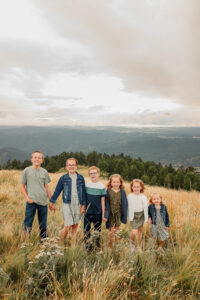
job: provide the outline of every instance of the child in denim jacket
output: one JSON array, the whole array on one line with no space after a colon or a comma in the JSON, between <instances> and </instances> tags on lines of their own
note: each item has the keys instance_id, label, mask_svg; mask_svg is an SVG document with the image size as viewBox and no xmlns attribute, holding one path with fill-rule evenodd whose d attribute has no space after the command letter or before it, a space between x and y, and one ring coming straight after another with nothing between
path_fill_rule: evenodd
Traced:
<instances>
[{"instance_id":1,"label":"child in denim jacket","mask_svg":"<svg viewBox=\"0 0 200 300\"><path fill-rule=\"evenodd\" d=\"M62 176L59 180L54 193L50 200L50 209L53 210L55 209L55 203L62 190L63 192L63 203L62 210L64 222L64 228L61 230L60 235L61 240L64 240L66 238L70 228L72 229L72 242L74 245L78 228L78 224L81 218L81 214L83 214L85 210L85 203L86 205L85 196L85 182L83 176L76 172L78 165L78 161L74 158L69 158L66 162L66 168L68 171L68 173Z\"/></svg>"},{"instance_id":2,"label":"child in denim jacket","mask_svg":"<svg viewBox=\"0 0 200 300\"><path fill-rule=\"evenodd\" d=\"M169 238L169 234L168 230L170 225L169 221L169 217L166 205L164 203L160 194L158 193L154 193L151 197L149 201L150 204L148 208L148 223L150 226L150 231L151 235L155 238L155 242L156 248L158 245L160 250L163 246L165 241ZM158 240L158 244L157 243Z\"/></svg>"}]
</instances>

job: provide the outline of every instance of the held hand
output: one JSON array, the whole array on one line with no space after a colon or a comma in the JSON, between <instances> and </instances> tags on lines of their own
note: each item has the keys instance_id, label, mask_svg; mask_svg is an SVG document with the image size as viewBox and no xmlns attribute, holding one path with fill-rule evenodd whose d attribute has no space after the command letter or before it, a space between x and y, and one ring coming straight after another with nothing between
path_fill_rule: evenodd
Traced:
<instances>
[{"instance_id":1,"label":"held hand","mask_svg":"<svg viewBox=\"0 0 200 300\"><path fill-rule=\"evenodd\" d=\"M165 227L166 230L169 230L169 227Z\"/></svg>"},{"instance_id":2,"label":"held hand","mask_svg":"<svg viewBox=\"0 0 200 300\"><path fill-rule=\"evenodd\" d=\"M32 204L34 201L29 198L27 198L27 203Z\"/></svg>"},{"instance_id":3,"label":"held hand","mask_svg":"<svg viewBox=\"0 0 200 300\"><path fill-rule=\"evenodd\" d=\"M85 205L83 205L82 207L81 205L80 212L82 214L86 213L85 212Z\"/></svg>"},{"instance_id":4,"label":"held hand","mask_svg":"<svg viewBox=\"0 0 200 300\"><path fill-rule=\"evenodd\" d=\"M149 218L147 223L150 225L152 224L152 222L150 218Z\"/></svg>"},{"instance_id":5,"label":"held hand","mask_svg":"<svg viewBox=\"0 0 200 300\"><path fill-rule=\"evenodd\" d=\"M107 219L103 217L102 220L105 222L107 222Z\"/></svg>"},{"instance_id":6,"label":"held hand","mask_svg":"<svg viewBox=\"0 0 200 300\"><path fill-rule=\"evenodd\" d=\"M54 203L50 202L49 202L49 208L50 210L54 210L55 212L56 208L55 206Z\"/></svg>"}]
</instances>

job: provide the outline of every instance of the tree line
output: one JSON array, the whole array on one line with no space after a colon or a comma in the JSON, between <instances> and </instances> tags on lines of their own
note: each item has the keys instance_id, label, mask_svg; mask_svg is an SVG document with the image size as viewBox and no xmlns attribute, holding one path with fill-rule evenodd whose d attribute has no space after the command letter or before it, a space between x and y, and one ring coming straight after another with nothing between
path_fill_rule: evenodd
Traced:
<instances>
[{"instance_id":1,"label":"tree line","mask_svg":"<svg viewBox=\"0 0 200 300\"><path fill-rule=\"evenodd\" d=\"M136 159L122 153L118 155L113 154L109 155L105 153L98 153L93 151L85 155L83 152L64 152L59 155L51 156L52 157L46 156L42 166L49 172L53 173L58 171L65 166L66 159L73 157L77 159L80 165L90 166L95 165L99 167L103 176L107 177L114 173L118 173L122 176L124 180L130 181L135 178L141 178L145 184L161 186L169 188L191 190L195 190L200 191L200 175L196 173L193 167L184 168L183 165L176 170L171 164L163 166L161 163L156 163L152 161L144 161L140 158ZM32 164L28 159L23 162L15 159L13 160L8 160L6 164L0 167L2 169L12 170L11 169L21 170Z\"/></svg>"}]
</instances>

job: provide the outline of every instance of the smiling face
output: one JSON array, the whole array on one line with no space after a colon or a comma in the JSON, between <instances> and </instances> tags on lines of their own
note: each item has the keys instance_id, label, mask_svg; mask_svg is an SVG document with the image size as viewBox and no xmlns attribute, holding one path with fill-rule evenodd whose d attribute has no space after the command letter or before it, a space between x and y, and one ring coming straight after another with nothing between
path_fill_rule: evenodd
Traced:
<instances>
[{"instance_id":1,"label":"smiling face","mask_svg":"<svg viewBox=\"0 0 200 300\"><path fill-rule=\"evenodd\" d=\"M159 206L160 205L162 200L161 199L160 195L158 194L153 194L152 197L152 203L156 205L157 206Z\"/></svg>"},{"instance_id":2,"label":"smiling face","mask_svg":"<svg viewBox=\"0 0 200 300\"><path fill-rule=\"evenodd\" d=\"M43 154L38 152L34 152L31 157L32 166L35 168L40 168L40 167L43 162Z\"/></svg>"},{"instance_id":3,"label":"smiling face","mask_svg":"<svg viewBox=\"0 0 200 300\"><path fill-rule=\"evenodd\" d=\"M119 190L121 185L121 182L119 177L112 177L111 183L111 187L115 190Z\"/></svg>"},{"instance_id":4,"label":"smiling face","mask_svg":"<svg viewBox=\"0 0 200 300\"><path fill-rule=\"evenodd\" d=\"M136 182L134 182L132 186L132 190L134 194L139 195L141 191L142 187L141 187L140 183Z\"/></svg>"},{"instance_id":5,"label":"smiling face","mask_svg":"<svg viewBox=\"0 0 200 300\"><path fill-rule=\"evenodd\" d=\"M66 161L66 167L67 171L71 174L75 174L75 173L77 169L77 164L75 160L74 159L70 159Z\"/></svg>"},{"instance_id":6,"label":"smiling face","mask_svg":"<svg viewBox=\"0 0 200 300\"><path fill-rule=\"evenodd\" d=\"M97 169L93 169L89 171L89 176L92 182L98 182L98 181L100 174Z\"/></svg>"}]
</instances>

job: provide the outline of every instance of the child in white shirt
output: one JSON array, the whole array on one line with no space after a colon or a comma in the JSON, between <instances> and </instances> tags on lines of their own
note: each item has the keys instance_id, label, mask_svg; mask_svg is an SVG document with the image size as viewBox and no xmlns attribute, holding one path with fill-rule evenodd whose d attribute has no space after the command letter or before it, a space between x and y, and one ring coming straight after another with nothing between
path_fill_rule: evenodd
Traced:
<instances>
[{"instance_id":1,"label":"child in white shirt","mask_svg":"<svg viewBox=\"0 0 200 300\"><path fill-rule=\"evenodd\" d=\"M131 249L134 251L134 246L136 238L137 238L138 249L141 251L142 235L142 231L144 222L148 222L148 201L146 197L143 193L145 188L143 183L142 180L138 179L134 179L131 183L130 187L132 193L129 194L127 198L128 202L128 214L132 230L131 238L133 245Z\"/></svg>"}]
</instances>

